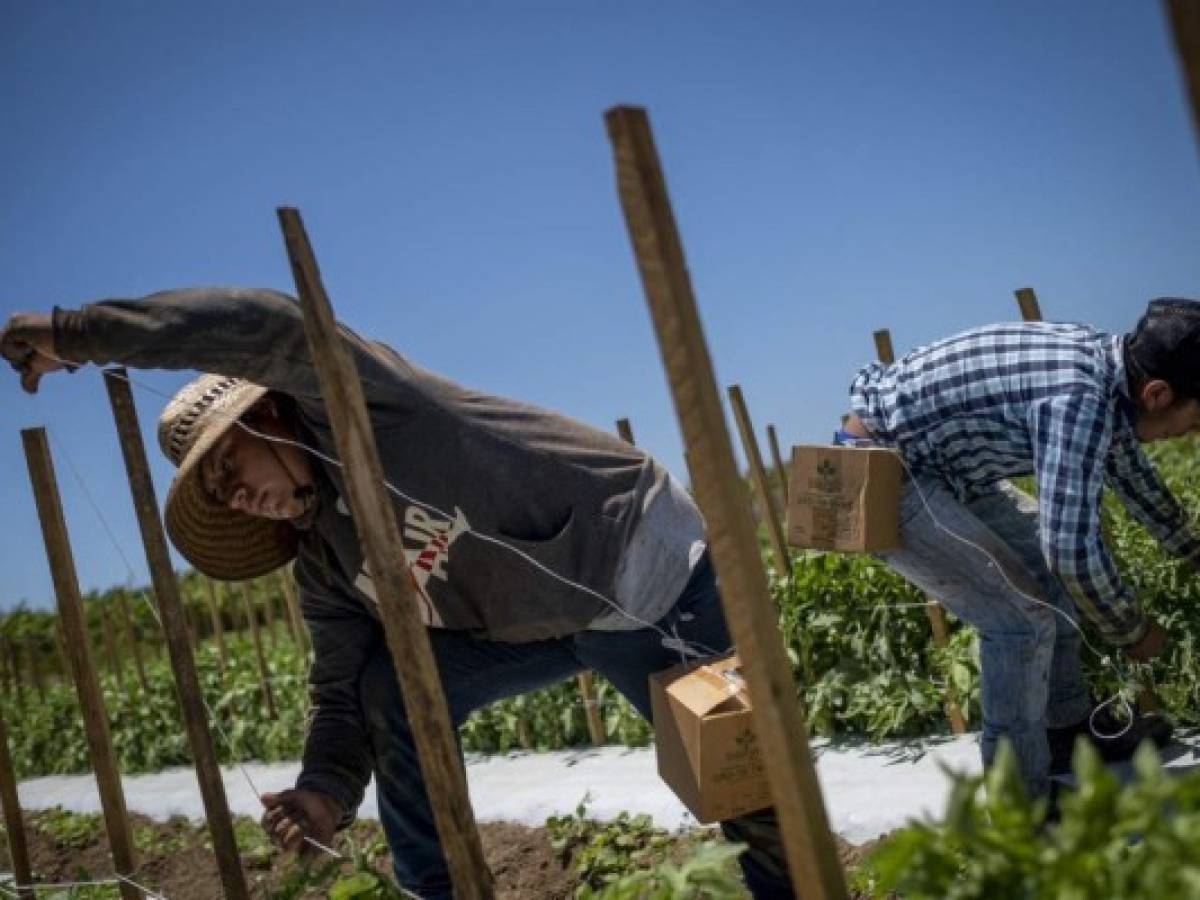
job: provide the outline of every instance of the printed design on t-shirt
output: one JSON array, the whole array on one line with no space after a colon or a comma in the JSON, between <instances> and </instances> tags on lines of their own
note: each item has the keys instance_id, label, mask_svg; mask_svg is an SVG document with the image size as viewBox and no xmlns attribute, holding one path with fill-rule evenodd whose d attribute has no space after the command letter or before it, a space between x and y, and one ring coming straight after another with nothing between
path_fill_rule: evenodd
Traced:
<instances>
[{"instance_id":1,"label":"printed design on t-shirt","mask_svg":"<svg viewBox=\"0 0 1200 900\"><path fill-rule=\"evenodd\" d=\"M402 533L404 555L421 603L420 611L422 619L427 626L444 627L444 622L429 593L431 577L445 583L448 579L447 567L450 561L450 548L460 536L470 530L470 525L461 509L456 507L454 519L444 518L416 505L408 505L404 511ZM378 598L368 562L364 559L354 582L355 586L378 605ZM340 496L335 508L344 515L350 514Z\"/></svg>"}]
</instances>

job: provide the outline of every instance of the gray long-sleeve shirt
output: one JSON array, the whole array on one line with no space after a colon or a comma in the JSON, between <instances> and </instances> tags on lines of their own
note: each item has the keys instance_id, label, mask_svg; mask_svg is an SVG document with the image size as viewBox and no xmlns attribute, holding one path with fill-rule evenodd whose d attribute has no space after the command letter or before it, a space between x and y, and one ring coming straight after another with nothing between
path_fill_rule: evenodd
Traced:
<instances>
[{"instance_id":1,"label":"gray long-sleeve shirt","mask_svg":"<svg viewBox=\"0 0 1200 900\"><path fill-rule=\"evenodd\" d=\"M418 581L422 615L428 626L467 630L487 639L524 642L582 631L611 608L592 594L552 577L505 548L472 537L475 532L496 537L566 579L613 599L622 557L635 535L649 492L666 480L666 472L647 454L609 434L553 412L468 389L418 367L385 346L340 329L361 376L385 477L412 499L393 498L407 556ZM56 351L67 359L145 368L194 369L241 377L295 398L303 438L326 455L337 453L309 354L298 303L281 293L256 289L204 288L163 292L138 300L110 300L54 313ZM352 810L359 804L371 768L357 692L358 675L381 635L370 576L344 503L340 470L324 463L317 512L301 543L295 571L315 648L311 681L312 711L299 784L324 790ZM686 579L690 539L663 543L662 552L682 557L673 577Z\"/></svg>"}]
</instances>

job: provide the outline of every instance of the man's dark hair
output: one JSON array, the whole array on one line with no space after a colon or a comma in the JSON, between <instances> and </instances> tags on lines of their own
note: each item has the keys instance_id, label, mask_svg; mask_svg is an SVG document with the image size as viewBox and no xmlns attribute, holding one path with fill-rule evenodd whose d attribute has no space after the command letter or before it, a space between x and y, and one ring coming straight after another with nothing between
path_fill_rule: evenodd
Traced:
<instances>
[{"instance_id":1,"label":"man's dark hair","mask_svg":"<svg viewBox=\"0 0 1200 900\"><path fill-rule=\"evenodd\" d=\"M1200 301L1180 298L1159 298L1151 301L1135 328L1125 339L1125 362L1133 388L1151 379L1164 380L1179 398L1200 399Z\"/></svg>"}]
</instances>

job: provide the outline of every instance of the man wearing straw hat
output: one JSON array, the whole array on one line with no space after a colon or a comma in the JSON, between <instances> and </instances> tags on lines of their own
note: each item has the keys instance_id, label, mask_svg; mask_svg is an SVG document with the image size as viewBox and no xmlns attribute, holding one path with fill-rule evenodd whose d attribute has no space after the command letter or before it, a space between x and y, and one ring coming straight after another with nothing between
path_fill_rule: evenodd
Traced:
<instances>
[{"instance_id":1,"label":"man wearing straw hat","mask_svg":"<svg viewBox=\"0 0 1200 900\"><path fill-rule=\"evenodd\" d=\"M224 581L254 578L294 560L302 608L312 635L311 714L296 789L264 796L264 825L283 847L300 848L305 834L323 843L352 820L372 771L398 882L428 900L449 897L449 882L396 678L375 605L373 583L342 496L343 480L296 301L274 291L217 288L168 291L137 300L108 300L75 309L13 316L0 334L0 350L32 393L43 374L78 363L116 363L137 368L196 369L208 373L182 389L167 405L159 422L159 444L178 469L167 495L164 520L175 547L201 572ZM650 718L648 676L692 656L715 655L731 646L703 538L703 522L689 496L654 459L618 438L560 415L461 387L342 327L342 336L359 372L421 607L454 723L489 702L554 683L590 667L604 675L645 717ZM758 898L792 897L774 814L767 810L722 823L727 837L750 845L740 859L748 886Z\"/></svg>"},{"instance_id":2,"label":"man wearing straw hat","mask_svg":"<svg viewBox=\"0 0 1200 900\"><path fill-rule=\"evenodd\" d=\"M1200 430L1200 301L1162 298L1151 302L1131 334L1103 334L1083 325L1033 322L989 325L920 347L893 364L873 363L861 370L850 387L852 413L836 436L836 443L894 446L907 470L900 507L900 546L879 554L888 565L980 631L984 765L991 765L1001 738L1009 741L1026 788L1035 796L1051 793L1051 775L1068 772L1076 739L1086 737L1108 761L1129 758L1143 739L1164 745L1172 733L1168 719L1152 713L1122 720L1111 702L1095 706L1081 670L1081 620L1130 660L1149 661L1165 651L1168 635L1119 574L1102 535L1101 492L1107 486L1166 550L1196 568L1200 545L1182 511L1139 445ZM1036 500L1005 479L1032 475L1039 491Z\"/></svg>"}]
</instances>

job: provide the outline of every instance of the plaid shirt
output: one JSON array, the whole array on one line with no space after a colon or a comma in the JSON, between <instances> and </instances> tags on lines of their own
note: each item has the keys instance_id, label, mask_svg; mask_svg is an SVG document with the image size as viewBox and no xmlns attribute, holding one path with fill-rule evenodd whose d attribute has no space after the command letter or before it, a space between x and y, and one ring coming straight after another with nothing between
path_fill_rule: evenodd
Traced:
<instances>
[{"instance_id":1,"label":"plaid shirt","mask_svg":"<svg viewBox=\"0 0 1200 900\"><path fill-rule=\"evenodd\" d=\"M1142 638L1148 626L1129 587L1123 583L1102 538L1100 508L1104 484L1113 489L1133 516L1170 552L1188 558L1200 553L1200 544L1192 534L1179 507L1138 444L1122 355L1122 338L1072 324L1018 323L982 327L914 350L894 364L873 363L862 369L850 387L853 410L882 443L896 447L911 470L944 476L963 502L994 490L1001 479L1034 474L1039 494L1039 532L1043 556L1085 617L1111 642L1124 647Z\"/></svg>"}]
</instances>

